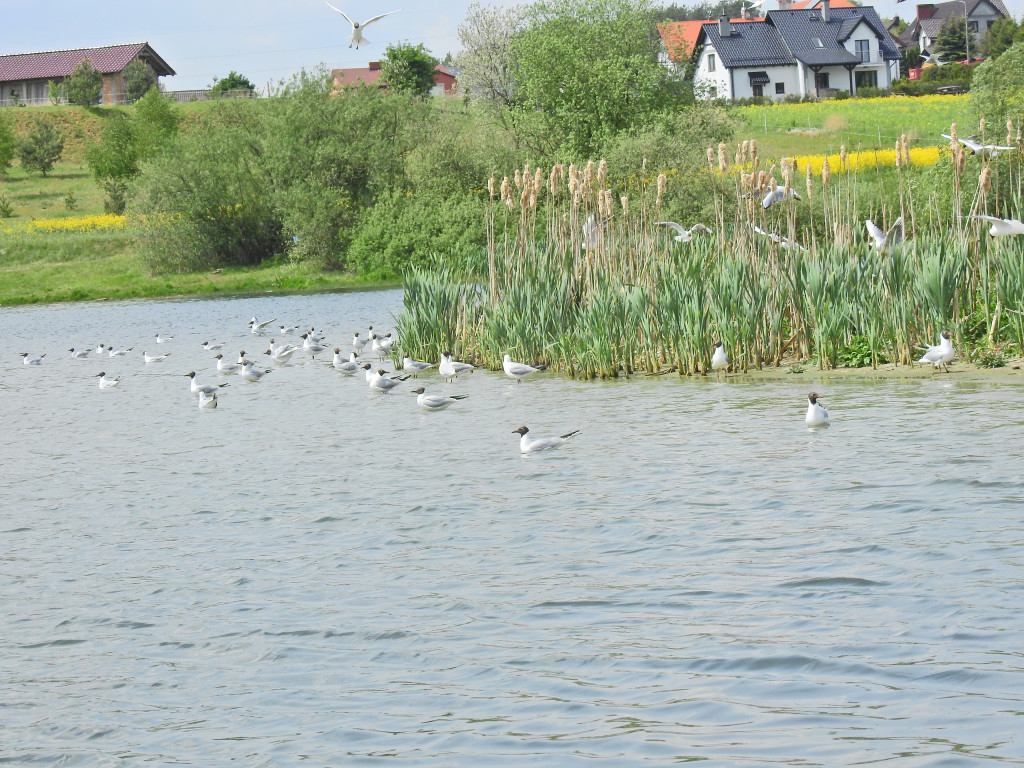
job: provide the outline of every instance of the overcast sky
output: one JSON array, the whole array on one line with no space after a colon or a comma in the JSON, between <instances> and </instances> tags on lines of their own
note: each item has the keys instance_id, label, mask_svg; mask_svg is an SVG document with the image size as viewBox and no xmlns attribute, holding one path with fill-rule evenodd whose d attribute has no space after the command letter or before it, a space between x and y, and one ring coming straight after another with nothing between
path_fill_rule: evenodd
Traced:
<instances>
[{"instance_id":1,"label":"overcast sky","mask_svg":"<svg viewBox=\"0 0 1024 768\"><path fill-rule=\"evenodd\" d=\"M389 43L422 43L438 58L458 50L457 29L471 0L395 0L390 3L331 0L333 4L360 21L383 12L402 9L366 29L369 44L357 50L347 47L348 24L320 0L172 0L165 3L135 0L0 0L0 53L18 53L146 42L178 73L163 80L168 90L203 88L234 69L261 87L322 63L329 68L365 67L370 60L378 60ZM874 3L881 16L914 16L914 0L897 4L892 0ZM1003 0L1018 20L1024 12L1024 0ZM765 0L765 10L777 7L776 0ZM500 5L514 5L516 0L499 0Z\"/></svg>"}]
</instances>

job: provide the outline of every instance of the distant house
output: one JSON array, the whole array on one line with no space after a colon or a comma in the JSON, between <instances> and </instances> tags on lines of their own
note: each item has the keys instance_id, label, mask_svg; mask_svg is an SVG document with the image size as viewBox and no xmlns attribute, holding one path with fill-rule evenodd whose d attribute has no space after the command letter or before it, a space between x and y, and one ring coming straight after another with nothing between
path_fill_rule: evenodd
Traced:
<instances>
[{"instance_id":1,"label":"distant house","mask_svg":"<svg viewBox=\"0 0 1024 768\"><path fill-rule=\"evenodd\" d=\"M61 82L70 75L83 59L89 59L91 63L103 76L101 103L105 105L126 103L123 73L124 68L137 57L149 64L157 77L172 75L176 72L145 42L105 47L31 53L0 55L0 107L17 104L36 105L49 104L48 81Z\"/></svg>"},{"instance_id":2,"label":"distant house","mask_svg":"<svg viewBox=\"0 0 1024 768\"><path fill-rule=\"evenodd\" d=\"M827 97L842 89L852 94L862 87L888 87L899 75L899 54L895 42L872 7L834 7L829 0L819 0L811 8L770 11L762 22L746 21L736 24L724 17L717 22L702 24L694 48L695 65L694 81L706 98L737 98L763 97L778 100L789 95Z\"/></svg>"},{"instance_id":3,"label":"distant house","mask_svg":"<svg viewBox=\"0 0 1024 768\"><path fill-rule=\"evenodd\" d=\"M384 88L388 87L381 79L381 61L369 62L369 67L363 68L335 69L331 73L332 82L335 89L362 84ZM434 85L430 95L453 95L457 87L457 80L454 73L444 65L439 64L433 73Z\"/></svg>"},{"instance_id":4,"label":"distant house","mask_svg":"<svg viewBox=\"0 0 1024 768\"><path fill-rule=\"evenodd\" d=\"M951 2L918 4L916 17L910 22L899 38L900 44L904 47L918 46L923 56L928 57L933 51L933 47L942 27L952 20L966 18L970 35L971 55L976 55L976 47L997 19L1009 17L1009 13L1001 0L951 0Z\"/></svg>"}]
</instances>

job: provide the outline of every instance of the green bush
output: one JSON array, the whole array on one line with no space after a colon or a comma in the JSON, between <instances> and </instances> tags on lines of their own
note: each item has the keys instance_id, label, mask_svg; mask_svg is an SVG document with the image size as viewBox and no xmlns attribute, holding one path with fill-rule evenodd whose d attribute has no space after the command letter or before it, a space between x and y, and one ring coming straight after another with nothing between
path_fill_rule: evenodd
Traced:
<instances>
[{"instance_id":1,"label":"green bush","mask_svg":"<svg viewBox=\"0 0 1024 768\"><path fill-rule=\"evenodd\" d=\"M13 120L10 116L9 111L0 109L0 175L3 175L15 156L17 143L14 132L14 124Z\"/></svg>"},{"instance_id":2,"label":"green bush","mask_svg":"<svg viewBox=\"0 0 1024 768\"><path fill-rule=\"evenodd\" d=\"M94 67L88 58L83 58L66 81L66 93L68 103L73 105L88 106L99 102L102 94L102 74Z\"/></svg>"},{"instance_id":3,"label":"green bush","mask_svg":"<svg viewBox=\"0 0 1024 768\"><path fill-rule=\"evenodd\" d=\"M36 118L32 130L17 142L16 150L20 165L27 170L35 170L41 172L43 178L50 171L63 154L64 144L64 136L63 132L47 120Z\"/></svg>"}]
</instances>

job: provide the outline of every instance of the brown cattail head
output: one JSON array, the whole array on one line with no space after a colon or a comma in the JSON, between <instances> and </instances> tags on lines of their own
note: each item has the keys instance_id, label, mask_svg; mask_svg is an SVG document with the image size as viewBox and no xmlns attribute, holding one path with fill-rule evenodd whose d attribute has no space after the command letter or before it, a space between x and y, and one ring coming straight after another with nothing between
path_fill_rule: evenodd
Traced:
<instances>
[{"instance_id":1,"label":"brown cattail head","mask_svg":"<svg viewBox=\"0 0 1024 768\"><path fill-rule=\"evenodd\" d=\"M591 160L589 160L585 168L583 182L588 188L593 186L593 182L595 173L595 163Z\"/></svg>"},{"instance_id":2,"label":"brown cattail head","mask_svg":"<svg viewBox=\"0 0 1024 768\"><path fill-rule=\"evenodd\" d=\"M813 194L813 179L811 165L810 163L807 163L806 168L806 190L809 201Z\"/></svg>"},{"instance_id":3,"label":"brown cattail head","mask_svg":"<svg viewBox=\"0 0 1024 768\"><path fill-rule=\"evenodd\" d=\"M897 139L895 147L895 165L897 170L901 170L903 163L902 152L902 148L901 143Z\"/></svg>"},{"instance_id":4,"label":"brown cattail head","mask_svg":"<svg viewBox=\"0 0 1024 768\"><path fill-rule=\"evenodd\" d=\"M708 164L713 167L715 160L715 153L713 148L708 147L706 153Z\"/></svg>"},{"instance_id":5,"label":"brown cattail head","mask_svg":"<svg viewBox=\"0 0 1024 768\"><path fill-rule=\"evenodd\" d=\"M827 155L823 161L822 170L822 181L823 187L827 187L829 183L831 171L829 161Z\"/></svg>"},{"instance_id":6,"label":"brown cattail head","mask_svg":"<svg viewBox=\"0 0 1024 768\"><path fill-rule=\"evenodd\" d=\"M758 158L758 152L757 143L755 139L751 139L749 148L750 152L750 158L752 162L756 163Z\"/></svg>"},{"instance_id":7,"label":"brown cattail head","mask_svg":"<svg viewBox=\"0 0 1024 768\"><path fill-rule=\"evenodd\" d=\"M987 193L991 187L991 168L987 166L982 171L979 178L979 190L983 193Z\"/></svg>"},{"instance_id":8,"label":"brown cattail head","mask_svg":"<svg viewBox=\"0 0 1024 768\"><path fill-rule=\"evenodd\" d=\"M543 178L542 171L539 166L535 171L533 184L534 192L535 197L543 186Z\"/></svg>"},{"instance_id":9,"label":"brown cattail head","mask_svg":"<svg viewBox=\"0 0 1024 768\"><path fill-rule=\"evenodd\" d=\"M501 200L504 204L510 198L511 190L511 185L508 177L506 175L502 181L500 188Z\"/></svg>"},{"instance_id":10,"label":"brown cattail head","mask_svg":"<svg viewBox=\"0 0 1024 768\"><path fill-rule=\"evenodd\" d=\"M667 178L664 173L659 173L657 180L657 203L660 205L667 186Z\"/></svg>"},{"instance_id":11,"label":"brown cattail head","mask_svg":"<svg viewBox=\"0 0 1024 768\"><path fill-rule=\"evenodd\" d=\"M747 163L750 158L750 148L751 142L748 140L743 140L741 147L741 159L744 164Z\"/></svg>"},{"instance_id":12,"label":"brown cattail head","mask_svg":"<svg viewBox=\"0 0 1024 768\"><path fill-rule=\"evenodd\" d=\"M599 162L597 174L597 182L599 187L602 188L605 186L607 179L607 165L606 160L603 159Z\"/></svg>"},{"instance_id":13,"label":"brown cattail head","mask_svg":"<svg viewBox=\"0 0 1024 768\"><path fill-rule=\"evenodd\" d=\"M951 129L950 134L951 138L951 142L958 142L958 134L957 125L955 122L951 124Z\"/></svg>"},{"instance_id":14,"label":"brown cattail head","mask_svg":"<svg viewBox=\"0 0 1024 768\"><path fill-rule=\"evenodd\" d=\"M719 171L723 173L727 172L729 167L729 163L726 144L723 142L718 145L718 159Z\"/></svg>"},{"instance_id":15,"label":"brown cattail head","mask_svg":"<svg viewBox=\"0 0 1024 768\"><path fill-rule=\"evenodd\" d=\"M982 116L979 122L980 131L981 131L983 135L986 128L987 123L985 118L983 117Z\"/></svg>"},{"instance_id":16,"label":"brown cattail head","mask_svg":"<svg viewBox=\"0 0 1024 768\"><path fill-rule=\"evenodd\" d=\"M760 191L765 189L768 182L769 174L763 170L759 170L757 176L756 190Z\"/></svg>"},{"instance_id":17,"label":"brown cattail head","mask_svg":"<svg viewBox=\"0 0 1024 768\"><path fill-rule=\"evenodd\" d=\"M966 163L966 152L963 147L958 145L957 149L955 151L955 173L959 176L964 172Z\"/></svg>"},{"instance_id":18,"label":"brown cattail head","mask_svg":"<svg viewBox=\"0 0 1024 768\"><path fill-rule=\"evenodd\" d=\"M623 216L628 215L629 201L629 197L624 195L620 197L620 202L622 209Z\"/></svg>"},{"instance_id":19,"label":"brown cattail head","mask_svg":"<svg viewBox=\"0 0 1024 768\"><path fill-rule=\"evenodd\" d=\"M514 174L514 180L515 186L517 190L522 190L523 181L521 173L517 167Z\"/></svg>"},{"instance_id":20,"label":"brown cattail head","mask_svg":"<svg viewBox=\"0 0 1024 768\"><path fill-rule=\"evenodd\" d=\"M791 167L789 158L783 158L781 165L781 169L785 190L786 197L788 198L791 190Z\"/></svg>"},{"instance_id":21,"label":"brown cattail head","mask_svg":"<svg viewBox=\"0 0 1024 768\"><path fill-rule=\"evenodd\" d=\"M557 190L557 185L559 166L560 165L553 165L549 177L549 194L552 199L555 197Z\"/></svg>"},{"instance_id":22,"label":"brown cattail head","mask_svg":"<svg viewBox=\"0 0 1024 768\"><path fill-rule=\"evenodd\" d=\"M903 162L903 166L906 168L910 166L910 157L909 140L906 134L903 133L900 140L901 144L901 149Z\"/></svg>"},{"instance_id":23,"label":"brown cattail head","mask_svg":"<svg viewBox=\"0 0 1024 768\"><path fill-rule=\"evenodd\" d=\"M842 144L840 150L839 156L841 165L843 170L847 170L847 165L848 155L846 149L845 144Z\"/></svg>"},{"instance_id":24,"label":"brown cattail head","mask_svg":"<svg viewBox=\"0 0 1024 768\"><path fill-rule=\"evenodd\" d=\"M489 178L487 184L489 198L493 200L495 196L495 185L496 181L493 173Z\"/></svg>"}]
</instances>

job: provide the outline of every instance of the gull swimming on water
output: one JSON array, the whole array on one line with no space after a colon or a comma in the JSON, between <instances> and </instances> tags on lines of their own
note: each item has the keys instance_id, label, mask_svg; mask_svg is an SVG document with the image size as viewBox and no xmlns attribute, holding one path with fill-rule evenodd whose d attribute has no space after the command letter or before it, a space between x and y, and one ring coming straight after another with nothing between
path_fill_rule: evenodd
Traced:
<instances>
[{"instance_id":1,"label":"gull swimming on water","mask_svg":"<svg viewBox=\"0 0 1024 768\"><path fill-rule=\"evenodd\" d=\"M208 394L204 391L199 392L198 405L199 409L216 409L218 406L218 399L216 391Z\"/></svg>"},{"instance_id":2,"label":"gull swimming on water","mask_svg":"<svg viewBox=\"0 0 1024 768\"><path fill-rule=\"evenodd\" d=\"M212 343L208 341L204 341L202 344L202 348L207 351L213 351L218 350L223 348L226 342Z\"/></svg>"},{"instance_id":3,"label":"gull swimming on water","mask_svg":"<svg viewBox=\"0 0 1024 768\"><path fill-rule=\"evenodd\" d=\"M436 363L432 363L421 361L417 361L406 355L403 360L402 370L409 372L414 376L438 365Z\"/></svg>"},{"instance_id":4,"label":"gull swimming on water","mask_svg":"<svg viewBox=\"0 0 1024 768\"><path fill-rule=\"evenodd\" d=\"M271 369L260 370L255 368L254 364L250 361L244 359L242 366L238 372L239 375L248 381L257 382L266 374L271 372Z\"/></svg>"},{"instance_id":5,"label":"gull swimming on water","mask_svg":"<svg viewBox=\"0 0 1024 768\"><path fill-rule=\"evenodd\" d=\"M218 353L215 357L217 360L217 368L219 372L224 374L237 373L240 367L238 363L233 363L224 359L222 354Z\"/></svg>"},{"instance_id":6,"label":"gull swimming on water","mask_svg":"<svg viewBox=\"0 0 1024 768\"><path fill-rule=\"evenodd\" d=\"M141 353L146 364L164 361L168 356L169 358L170 353L154 355L149 355L144 351Z\"/></svg>"},{"instance_id":7,"label":"gull swimming on water","mask_svg":"<svg viewBox=\"0 0 1024 768\"><path fill-rule=\"evenodd\" d=\"M809 403L805 418L806 426L813 427L817 427L824 426L829 424L829 414L823 403L819 401L820 395L812 391L808 396Z\"/></svg>"},{"instance_id":8,"label":"gull swimming on water","mask_svg":"<svg viewBox=\"0 0 1024 768\"><path fill-rule=\"evenodd\" d=\"M166 343L171 341L175 337L162 337L158 332L155 338L157 343Z\"/></svg>"},{"instance_id":9,"label":"gull swimming on water","mask_svg":"<svg viewBox=\"0 0 1024 768\"><path fill-rule=\"evenodd\" d=\"M71 348L67 351L69 351L73 359L83 359L87 357L91 350L87 349L79 350L74 349L76 348Z\"/></svg>"},{"instance_id":10,"label":"gull swimming on water","mask_svg":"<svg viewBox=\"0 0 1024 768\"><path fill-rule=\"evenodd\" d=\"M408 379L410 376L403 376L393 379L389 378L383 369L379 369L375 375L371 376L368 382L370 388L384 393L388 392L402 382Z\"/></svg>"},{"instance_id":11,"label":"gull swimming on water","mask_svg":"<svg viewBox=\"0 0 1024 768\"><path fill-rule=\"evenodd\" d=\"M1024 223L1016 219L1003 219L996 217L984 215L975 215L968 217L972 219L988 221L992 223L989 234L994 237L1001 237L1024 234Z\"/></svg>"},{"instance_id":12,"label":"gull swimming on water","mask_svg":"<svg viewBox=\"0 0 1024 768\"><path fill-rule=\"evenodd\" d=\"M23 359L23 363L26 365L41 365L43 358L45 358L46 354L40 355L32 355L28 352L19 354Z\"/></svg>"},{"instance_id":13,"label":"gull swimming on water","mask_svg":"<svg viewBox=\"0 0 1024 768\"><path fill-rule=\"evenodd\" d=\"M548 365L542 365L535 367L523 363L512 361L510 355L504 355L503 366L505 372L508 376L517 380L520 384L522 380L537 372L545 370Z\"/></svg>"},{"instance_id":14,"label":"gull swimming on water","mask_svg":"<svg viewBox=\"0 0 1024 768\"><path fill-rule=\"evenodd\" d=\"M105 372L101 372L96 376L100 378L98 385L100 389L115 387L119 384L120 380L119 378L107 378Z\"/></svg>"},{"instance_id":15,"label":"gull swimming on water","mask_svg":"<svg viewBox=\"0 0 1024 768\"><path fill-rule=\"evenodd\" d=\"M370 42L364 38L362 33L364 28L371 24L388 15L399 12L395 11L385 13L374 16L364 22L360 23L352 20L349 16L339 9L327 2L328 7L342 15L351 26L351 31L348 38L350 48L355 47L357 50L360 46Z\"/></svg>"},{"instance_id":16,"label":"gull swimming on water","mask_svg":"<svg viewBox=\"0 0 1024 768\"><path fill-rule=\"evenodd\" d=\"M526 426L522 426L513 432L521 435L520 442L520 449L522 453L532 453L558 447L565 443L571 437L579 433L579 429L557 437L535 438L528 437L529 430Z\"/></svg>"},{"instance_id":17,"label":"gull swimming on water","mask_svg":"<svg viewBox=\"0 0 1024 768\"><path fill-rule=\"evenodd\" d=\"M219 388L227 387L230 384L226 383L217 385L208 385L200 384L196 379L196 372L191 370L186 376L190 377L190 389L192 396L196 397L203 393L210 395L215 394Z\"/></svg>"},{"instance_id":18,"label":"gull swimming on water","mask_svg":"<svg viewBox=\"0 0 1024 768\"><path fill-rule=\"evenodd\" d=\"M671 229L678 233L672 238L677 242L684 243L688 243L692 241L694 234L698 233L711 234L712 230L702 223L693 224L689 229L686 229L676 222L670 221L661 221L654 223L659 227Z\"/></svg>"},{"instance_id":19,"label":"gull swimming on water","mask_svg":"<svg viewBox=\"0 0 1024 768\"><path fill-rule=\"evenodd\" d=\"M953 360L954 352L950 332L945 330L940 333L940 341L939 345L925 348L925 352L918 362L923 363L931 363L936 369L941 367L948 373L947 364Z\"/></svg>"},{"instance_id":20,"label":"gull swimming on water","mask_svg":"<svg viewBox=\"0 0 1024 768\"><path fill-rule=\"evenodd\" d=\"M270 345L270 349L266 350L264 354L271 355L274 361L281 364L286 364L294 353L300 350L302 347L286 344L275 346L275 340L271 338Z\"/></svg>"},{"instance_id":21,"label":"gull swimming on water","mask_svg":"<svg viewBox=\"0 0 1024 768\"><path fill-rule=\"evenodd\" d=\"M456 395L446 396L442 395L426 394L424 387L420 387L411 391L417 395L417 401L418 405L429 411L437 411L444 410L459 400L466 399L469 395Z\"/></svg>"},{"instance_id":22,"label":"gull swimming on water","mask_svg":"<svg viewBox=\"0 0 1024 768\"><path fill-rule=\"evenodd\" d=\"M111 345L107 347L108 356L112 358L117 357L126 356L128 352L133 350L133 346L126 349L119 350L115 350Z\"/></svg>"},{"instance_id":23,"label":"gull swimming on water","mask_svg":"<svg viewBox=\"0 0 1024 768\"><path fill-rule=\"evenodd\" d=\"M439 364L439 372L441 376L447 379L452 379L457 377L459 373L466 371L472 371L475 367L474 365L462 362L454 361L450 351L446 351L442 353L441 360Z\"/></svg>"},{"instance_id":24,"label":"gull swimming on water","mask_svg":"<svg viewBox=\"0 0 1024 768\"><path fill-rule=\"evenodd\" d=\"M102 354L106 352L106 347L105 345L101 343L93 350L96 354Z\"/></svg>"},{"instance_id":25,"label":"gull swimming on water","mask_svg":"<svg viewBox=\"0 0 1024 768\"><path fill-rule=\"evenodd\" d=\"M886 253L892 247L896 247L902 245L904 238L904 228L903 217L899 216L895 221L887 232L883 232L871 219L865 220L865 226L873 242L874 247L881 253Z\"/></svg>"}]
</instances>

